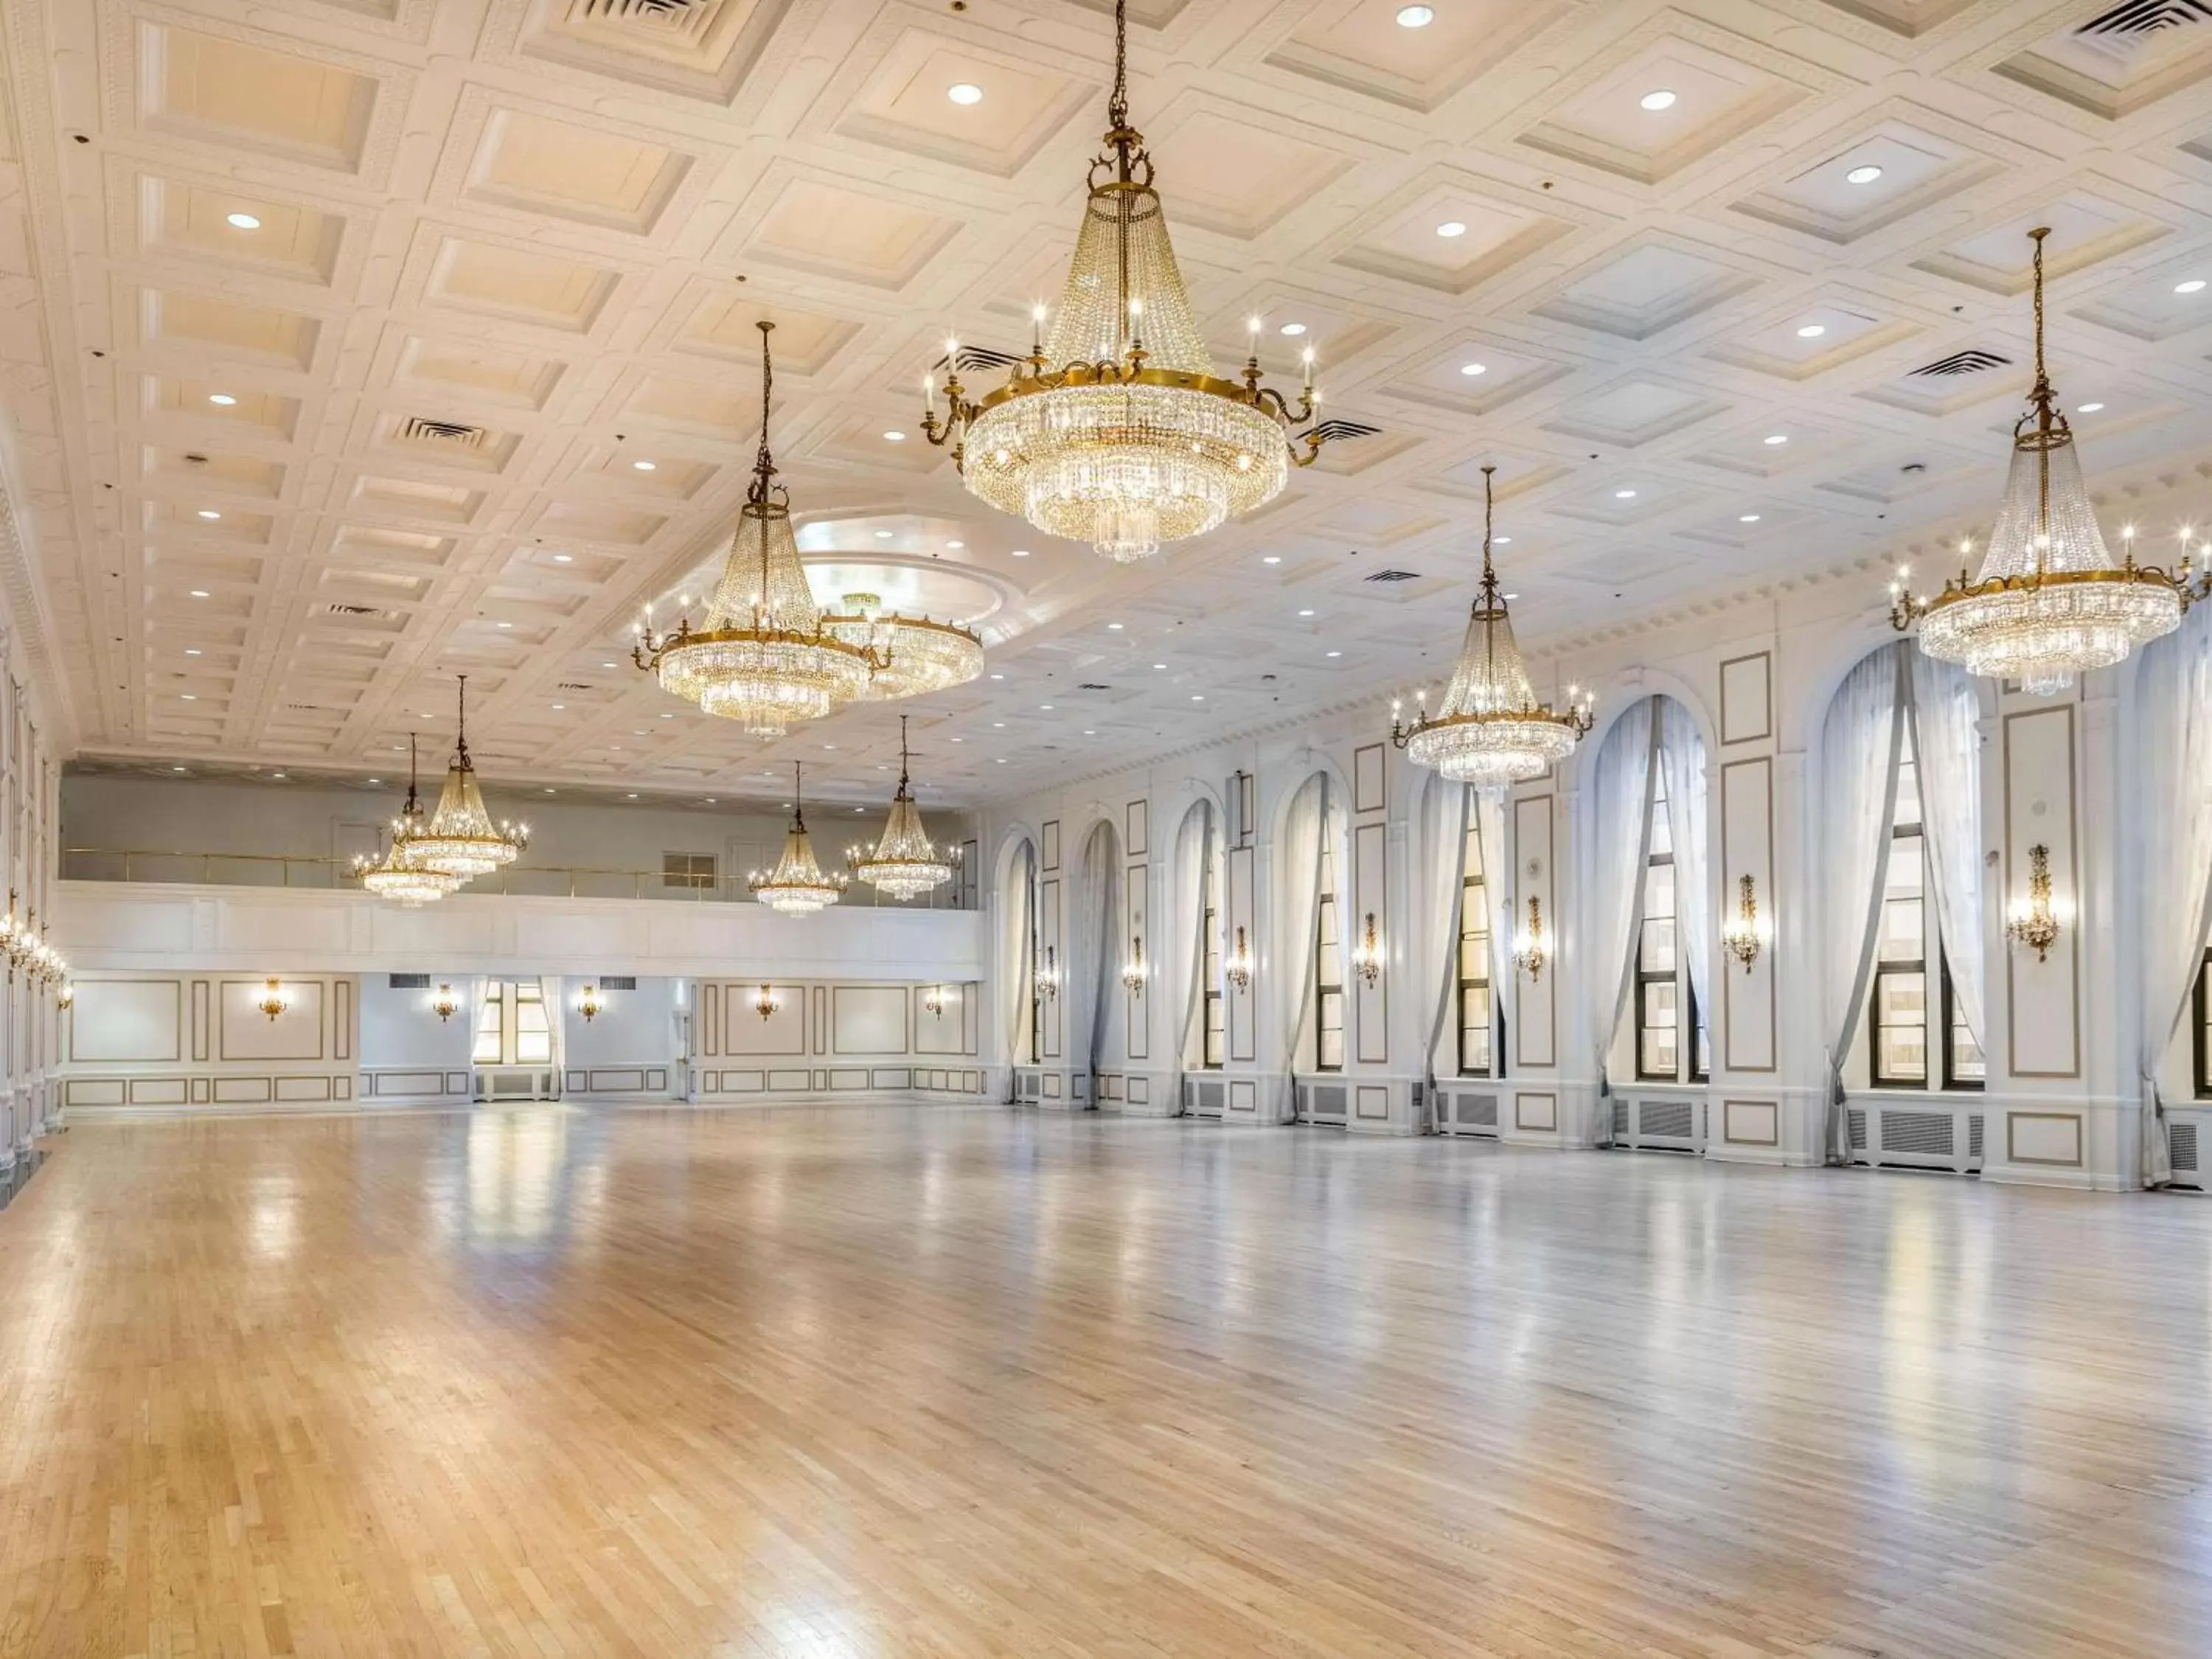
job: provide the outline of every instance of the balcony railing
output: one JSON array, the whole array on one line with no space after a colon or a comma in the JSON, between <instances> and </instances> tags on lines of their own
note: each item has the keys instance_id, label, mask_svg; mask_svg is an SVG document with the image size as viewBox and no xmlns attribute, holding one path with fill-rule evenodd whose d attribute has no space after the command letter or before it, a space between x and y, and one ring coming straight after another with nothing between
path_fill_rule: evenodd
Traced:
<instances>
[{"instance_id":1,"label":"balcony railing","mask_svg":"<svg viewBox=\"0 0 2212 1659\"><path fill-rule=\"evenodd\" d=\"M359 890L347 860L322 856L70 847L62 852L62 878L79 881L229 885L313 890ZM461 892L549 897L645 900L698 903L753 902L742 876L709 878L650 870L535 864L526 860L467 882ZM923 898L901 904L856 879L841 901L844 906L904 909L973 909L963 873Z\"/></svg>"}]
</instances>

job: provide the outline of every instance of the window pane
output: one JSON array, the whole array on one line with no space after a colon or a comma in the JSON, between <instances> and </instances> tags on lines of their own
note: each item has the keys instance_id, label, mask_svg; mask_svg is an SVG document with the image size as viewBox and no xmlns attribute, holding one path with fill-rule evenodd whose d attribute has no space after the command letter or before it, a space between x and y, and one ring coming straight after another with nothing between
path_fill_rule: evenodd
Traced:
<instances>
[{"instance_id":1,"label":"window pane","mask_svg":"<svg viewBox=\"0 0 2212 1659\"><path fill-rule=\"evenodd\" d=\"M1662 799L1654 807L1650 831L1650 855L1657 856L1672 854L1671 827Z\"/></svg>"},{"instance_id":2,"label":"window pane","mask_svg":"<svg viewBox=\"0 0 2212 1659\"><path fill-rule=\"evenodd\" d=\"M1674 1077L1679 1073L1679 1054L1676 1035L1671 1029L1646 1029L1643 1034L1639 1073L1648 1077Z\"/></svg>"},{"instance_id":3,"label":"window pane","mask_svg":"<svg viewBox=\"0 0 2212 1659\"><path fill-rule=\"evenodd\" d=\"M1909 754L1899 767L1895 811L1892 820L1893 825L1918 825L1923 822L1917 784L1917 765Z\"/></svg>"},{"instance_id":4,"label":"window pane","mask_svg":"<svg viewBox=\"0 0 2212 1659\"><path fill-rule=\"evenodd\" d=\"M1464 981L1486 980L1489 976L1489 958L1487 935L1462 936L1460 950L1459 977Z\"/></svg>"},{"instance_id":5,"label":"window pane","mask_svg":"<svg viewBox=\"0 0 2212 1659\"><path fill-rule=\"evenodd\" d=\"M501 988L495 986L489 989L478 1012L472 1058L474 1063L481 1065L500 1064L501 1056Z\"/></svg>"},{"instance_id":6,"label":"window pane","mask_svg":"<svg viewBox=\"0 0 2212 1659\"><path fill-rule=\"evenodd\" d=\"M1464 837L1463 876L1469 878L1479 878L1484 872L1479 830L1471 822Z\"/></svg>"},{"instance_id":7,"label":"window pane","mask_svg":"<svg viewBox=\"0 0 2212 1659\"><path fill-rule=\"evenodd\" d=\"M1640 965L1641 971L1651 974L1672 974L1675 969L1675 923L1670 919L1646 920L1643 926Z\"/></svg>"},{"instance_id":8,"label":"window pane","mask_svg":"<svg viewBox=\"0 0 2212 1659\"><path fill-rule=\"evenodd\" d=\"M1924 1028L1926 1010L1925 975L1918 972L1883 973L1876 978L1876 1023L1883 1027L1899 1026L1908 1024Z\"/></svg>"},{"instance_id":9,"label":"window pane","mask_svg":"<svg viewBox=\"0 0 2212 1659\"><path fill-rule=\"evenodd\" d=\"M550 1063L551 1056L547 1012L538 988L533 986L525 986L520 988L516 1001L516 1062L526 1065Z\"/></svg>"},{"instance_id":10,"label":"window pane","mask_svg":"<svg viewBox=\"0 0 2212 1659\"><path fill-rule=\"evenodd\" d=\"M1893 836L1885 884L1885 897L1918 896L1923 892L1924 841L1917 834Z\"/></svg>"},{"instance_id":11,"label":"window pane","mask_svg":"<svg viewBox=\"0 0 2212 1659\"><path fill-rule=\"evenodd\" d=\"M1915 1024L1881 1029L1877 1034L1878 1076L1887 1082L1924 1082L1926 1076L1925 1034L1923 1026Z\"/></svg>"},{"instance_id":12,"label":"window pane","mask_svg":"<svg viewBox=\"0 0 2212 1659\"><path fill-rule=\"evenodd\" d=\"M1647 869L1644 893L1644 913L1646 917L1673 918L1676 915L1674 869L1673 864L1655 864Z\"/></svg>"},{"instance_id":13,"label":"window pane","mask_svg":"<svg viewBox=\"0 0 2212 1659\"><path fill-rule=\"evenodd\" d=\"M1892 898L1884 902L1877 953L1879 961L1916 963L1925 960L1923 903L1918 898Z\"/></svg>"},{"instance_id":14,"label":"window pane","mask_svg":"<svg viewBox=\"0 0 2212 1659\"><path fill-rule=\"evenodd\" d=\"M1972 1031L1962 1023L1954 1024L1951 1033L1952 1078L1962 1082L1986 1081L1987 1070L1985 1058Z\"/></svg>"},{"instance_id":15,"label":"window pane","mask_svg":"<svg viewBox=\"0 0 2212 1659\"><path fill-rule=\"evenodd\" d=\"M1694 1075L1700 1079L1709 1077L1711 1069L1711 1037L1709 1027L1701 1024L1696 1029L1693 1067Z\"/></svg>"}]
</instances>

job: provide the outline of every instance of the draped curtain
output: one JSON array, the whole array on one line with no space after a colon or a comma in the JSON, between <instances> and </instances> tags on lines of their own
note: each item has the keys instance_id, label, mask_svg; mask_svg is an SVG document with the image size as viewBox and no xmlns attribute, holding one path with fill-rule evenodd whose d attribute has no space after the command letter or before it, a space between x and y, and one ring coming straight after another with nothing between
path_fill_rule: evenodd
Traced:
<instances>
[{"instance_id":1,"label":"draped curtain","mask_svg":"<svg viewBox=\"0 0 2212 1659\"><path fill-rule=\"evenodd\" d=\"M1929 841L1939 935L1960 1015L1978 1042L1984 1042L1986 975L1983 911L1979 699L1973 676L1957 665L1939 661L1916 649L1909 653L1911 704L1923 829Z\"/></svg>"},{"instance_id":2,"label":"draped curtain","mask_svg":"<svg viewBox=\"0 0 2212 1659\"><path fill-rule=\"evenodd\" d=\"M1626 709L1606 739L1598 758L1594 793L1593 844L1595 851L1591 945L1595 968L1590 982L1595 1002L1593 1031L1601 1102L1609 1094L1609 1054L1632 981L1644 871L1650 832L1655 699L1646 697ZM1611 1113L1601 1105L1596 1131L1601 1142L1610 1137Z\"/></svg>"},{"instance_id":3,"label":"draped curtain","mask_svg":"<svg viewBox=\"0 0 2212 1659\"><path fill-rule=\"evenodd\" d=\"M1009 863L1000 908L1000 929L997 958L1008 978L1000 987L1003 1026L1004 1063L1010 1068L1009 1088L1012 1068L1029 1061L1028 1030L1036 964L1032 958L1032 896L1035 852L1032 844L1024 841Z\"/></svg>"},{"instance_id":4,"label":"draped curtain","mask_svg":"<svg viewBox=\"0 0 2212 1659\"><path fill-rule=\"evenodd\" d=\"M1850 1155L1843 1077L1845 1061L1864 1007L1877 936L1910 684L1905 653L1912 647L1901 641L1872 653L1848 674L1830 707L1823 732L1820 812L1823 953L1821 1031L1829 1070L1828 1152L1832 1162L1847 1162Z\"/></svg>"},{"instance_id":5,"label":"draped curtain","mask_svg":"<svg viewBox=\"0 0 2212 1659\"><path fill-rule=\"evenodd\" d=\"M1326 776L1316 774L1301 785L1287 813L1276 861L1276 886L1279 902L1262 964L1255 974L1272 1005L1279 1046L1271 1070L1282 1093L1274 1103L1276 1121L1288 1121L1294 1114L1294 1085L1291 1081L1301 1029L1313 989L1314 946L1317 926L1320 866L1327 802Z\"/></svg>"},{"instance_id":6,"label":"draped curtain","mask_svg":"<svg viewBox=\"0 0 2212 1659\"><path fill-rule=\"evenodd\" d=\"M565 1080L565 1018L568 1011L562 998L562 979L556 975L540 977L539 988L549 1033L549 1049L553 1073L553 1086L556 1097L562 1092Z\"/></svg>"},{"instance_id":7,"label":"draped curtain","mask_svg":"<svg viewBox=\"0 0 2212 1659\"><path fill-rule=\"evenodd\" d=\"M1512 1000L1516 987L1511 958L1516 923L1516 874L1505 837L1509 791L1498 787L1474 790L1473 811L1477 830L1489 916L1490 962L1488 970L1495 1021L1511 1030ZM1492 1076L1505 1075L1505 1054L1493 1046Z\"/></svg>"},{"instance_id":8,"label":"draped curtain","mask_svg":"<svg viewBox=\"0 0 2212 1659\"><path fill-rule=\"evenodd\" d=\"M1063 1012L1064 1063L1074 1070L1094 1070L1106 1012L1106 984L1118 981L1118 966L1108 963L1114 934L1114 875L1119 861L1111 828L1101 823L1087 836L1076 870L1069 899L1064 937L1065 962L1060 994Z\"/></svg>"},{"instance_id":9,"label":"draped curtain","mask_svg":"<svg viewBox=\"0 0 2212 1659\"><path fill-rule=\"evenodd\" d=\"M1715 1012L1709 981L1715 932L1712 894L1709 889L1708 803L1705 746L1688 709L1670 696L1656 699L1660 714L1659 759L1664 782L1674 872L1677 930L1701 1027L1710 1030ZM1722 904L1732 903L1732 896L1723 890Z\"/></svg>"},{"instance_id":10,"label":"draped curtain","mask_svg":"<svg viewBox=\"0 0 2212 1659\"><path fill-rule=\"evenodd\" d=\"M2136 678L2137 797L2144 830L2142 872L2144 989L2138 1056L2142 1093L2140 1133L2142 1179L2146 1186L2164 1186L2172 1177L2170 1150L2156 1074L2188 1010L2212 925L2212 607L2192 607L2177 632L2146 647Z\"/></svg>"},{"instance_id":11,"label":"draped curtain","mask_svg":"<svg viewBox=\"0 0 2212 1659\"><path fill-rule=\"evenodd\" d=\"M1425 981L1431 1017L1425 1022L1425 1081L1433 1087L1436 1051L1456 995L1458 944L1462 926L1465 840L1469 787L1431 775L1425 787L1418 822L1421 831L1420 853L1415 867L1419 887L1413 895L1409 959L1417 991Z\"/></svg>"},{"instance_id":12,"label":"draped curtain","mask_svg":"<svg viewBox=\"0 0 2212 1659\"><path fill-rule=\"evenodd\" d=\"M1200 801L1184 816L1174 849L1172 903L1182 912L1183 923L1170 926L1163 992L1172 1019L1178 1066L1190 1065L1194 1025L1203 1006L1202 969L1205 957L1205 876L1213 852L1212 812L1210 803Z\"/></svg>"}]
</instances>

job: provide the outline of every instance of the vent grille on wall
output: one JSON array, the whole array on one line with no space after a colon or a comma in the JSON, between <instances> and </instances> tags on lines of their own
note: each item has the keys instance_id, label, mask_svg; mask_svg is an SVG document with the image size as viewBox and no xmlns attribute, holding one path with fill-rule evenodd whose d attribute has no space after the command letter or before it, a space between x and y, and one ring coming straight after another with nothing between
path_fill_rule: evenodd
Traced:
<instances>
[{"instance_id":1,"label":"vent grille on wall","mask_svg":"<svg viewBox=\"0 0 2212 1659\"><path fill-rule=\"evenodd\" d=\"M1694 1138L1693 1103L1687 1101L1645 1100L1638 1103L1639 1129L1642 1135L1689 1140Z\"/></svg>"},{"instance_id":2,"label":"vent grille on wall","mask_svg":"<svg viewBox=\"0 0 2212 1659\"><path fill-rule=\"evenodd\" d=\"M1456 1121L1463 1125L1475 1127L1495 1127L1498 1122L1498 1100L1494 1095L1471 1095L1462 1094L1456 1098Z\"/></svg>"},{"instance_id":3,"label":"vent grille on wall","mask_svg":"<svg viewBox=\"0 0 2212 1659\"><path fill-rule=\"evenodd\" d=\"M2075 27L2076 35L2108 38L2147 36L2166 29L2181 27L2212 20L2212 0L2124 0Z\"/></svg>"},{"instance_id":4,"label":"vent grille on wall","mask_svg":"<svg viewBox=\"0 0 2212 1659\"><path fill-rule=\"evenodd\" d=\"M1419 579L1419 573L1396 568L1388 568L1368 574L1362 580L1370 584L1395 584Z\"/></svg>"},{"instance_id":5,"label":"vent grille on wall","mask_svg":"<svg viewBox=\"0 0 2212 1659\"><path fill-rule=\"evenodd\" d=\"M603 975L595 982L602 991L635 991L637 988L637 979L635 975Z\"/></svg>"},{"instance_id":6,"label":"vent grille on wall","mask_svg":"<svg viewBox=\"0 0 2212 1659\"><path fill-rule=\"evenodd\" d=\"M1626 1098L1615 1097L1612 1107L1612 1137L1616 1143L1625 1144L1631 1137L1631 1104Z\"/></svg>"},{"instance_id":7,"label":"vent grille on wall","mask_svg":"<svg viewBox=\"0 0 2212 1659\"><path fill-rule=\"evenodd\" d=\"M1881 1113L1881 1130L1883 1152L1944 1158L1954 1156L1954 1120L1951 1113L1886 1110Z\"/></svg>"},{"instance_id":8,"label":"vent grille on wall","mask_svg":"<svg viewBox=\"0 0 2212 1659\"><path fill-rule=\"evenodd\" d=\"M397 991L430 988L430 976L427 974L410 974L394 973L388 975L389 988Z\"/></svg>"},{"instance_id":9,"label":"vent grille on wall","mask_svg":"<svg viewBox=\"0 0 2212 1659\"><path fill-rule=\"evenodd\" d=\"M404 440L471 448L480 447L487 434L484 428L464 423L410 416L400 428L398 434Z\"/></svg>"},{"instance_id":10,"label":"vent grille on wall","mask_svg":"<svg viewBox=\"0 0 2212 1659\"><path fill-rule=\"evenodd\" d=\"M1849 1109L1847 1112L1847 1125L1848 1144L1853 1151L1864 1151L1868 1143L1867 1113L1862 1109Z\"/></svg>"},{"instance_id":11,"label":"vent grille on wall","mask_svg":"<svg viewBox=\"0 0 2212 1659\"><path fill-rule=\"evenodd\" d=\"M1948 356L1911 371L1911 377L1954 377L1978 373L1996 368L2009 366L2011 360L2001 355L1980 349L1967 349Z\"/></svg>"},{"instance_id":12,"label":"vent grille on wall","mask_svg":"<svg viewBox=\"0 0 2212 1659\"><path fill-rule=\"evenodd\" d=\"M2196 1123L2169 1122L2168 1133L2172 1167L2178 1172L2195 1173L2198 1168L2198 1127Z\"/></svg>"},{"instance_id":13,"label":"vent grille on wall","mask_svg":"<svg viewBox=\"0 0 2212 1659\"><path fill-rule=\"evenodd\" d=\"M1970 1160L1983 1158L1984 1152L1984 1117L1977 1113L1969 1116L1968 1147L1967 1155Z\"/></svg>"}]
</instances>

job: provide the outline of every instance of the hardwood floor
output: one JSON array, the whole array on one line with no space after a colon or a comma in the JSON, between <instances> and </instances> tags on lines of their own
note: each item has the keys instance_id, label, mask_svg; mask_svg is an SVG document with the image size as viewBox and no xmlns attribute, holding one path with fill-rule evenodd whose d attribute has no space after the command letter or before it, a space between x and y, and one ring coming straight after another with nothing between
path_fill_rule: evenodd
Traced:
<instances>
[{"instance_id":1,"label":"hardwood floor","mask_svg":"<svg viewBox=\"0 0 2212 1659\"><path fill-rule=\"evenodd\" d=\"M2050 1194L1946 1178L1733 1169L1654 1156L1515 1153L1478 1144L933 1109L596 1114L544 1107L468 1115L228 1121L79 1128L0 1217L0 1655L1299 1656L2200 1656L2212 1651L2212 1206L2193 1199Z\"/></svg>"}]
</instances>

